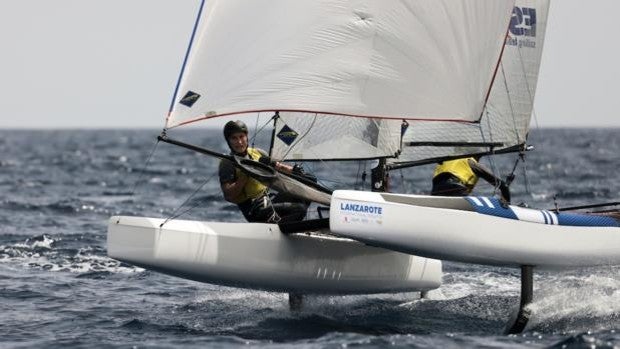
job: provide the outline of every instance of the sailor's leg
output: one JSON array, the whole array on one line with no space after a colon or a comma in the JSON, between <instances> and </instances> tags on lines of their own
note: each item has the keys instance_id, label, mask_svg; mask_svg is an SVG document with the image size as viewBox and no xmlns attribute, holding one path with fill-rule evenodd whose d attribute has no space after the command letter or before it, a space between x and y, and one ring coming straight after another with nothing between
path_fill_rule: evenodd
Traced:
<instances>
[{"instance_id":1,"label":"sailor's leg","mask_svg":"<svg viewBox=\"0 0 620 349\"><path fill-rule=\"evenodd\" d=\"M298 293L290 293L288 294L289 298L289 309L292 311L299 311L302 309L303 305L303 295Z\"/></svg>"},{"instance_id":2,"label":"sailor's leg","mask_svg":"<svg viewBox=\"0 0 620 349\"><path fill-rule=\"evenodd\" d=\"M275 211L281 219L280 222L292 222L299 221L303 220L306 215L308 207L306 204L297 202L282 202L280 203L274 203L273 207Z\"/></svg>"},{"instance_id":3,"label":"sailor's leg","mask_svg":"<svg viewBox=\"0 0 620 349\"><path fill-rule=\"evenodd\" d=\"M280 218L280 222L292 222L304 220L310 203L293 197L285 193L279 193L271 198L271 204L273 208L277 214Z\"/></svg>"},{"instance_id":4,"label":"sailor's leg","mask_svg":"<svg viewBox=\"0 0 620 349\"><path fill-rule=\"evenodd\" d=\"M246 219L250 222L270 222L279 221L279 218L271 202L270 198L266 195L253 199L246 209L242 210Z\"/></svg>"}]
</instances>

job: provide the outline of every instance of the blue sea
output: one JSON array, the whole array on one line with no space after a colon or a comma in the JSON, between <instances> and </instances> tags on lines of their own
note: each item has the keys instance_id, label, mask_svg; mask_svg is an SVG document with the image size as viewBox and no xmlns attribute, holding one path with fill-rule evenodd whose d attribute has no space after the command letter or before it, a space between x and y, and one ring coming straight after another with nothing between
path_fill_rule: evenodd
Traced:
<instances>
[{"instance_id":1,"label":"blue sea","mask_svg":"<svg viewBox=\"0 0 620 349\"><path fill-rule=\"evenodd\" d=\"M519 270L444 262L444 285L422 300L417 293L358 296L309 296L303 311L290 313L286 294L233 288L194 282L149 271L106 257L106 222L111 215L129 215L227 221L243 221L235 206L223 202L217 178L217 160L166 144L156 144L157 130L0 130L0 348L108 348L202 348L206 347L295 348L399 347L416 348L620 348L620 267L611 266L574 270L536 271L533 316L524 334L503 335L504 325L519 303ZM620 129L539 129L531 131L530 142L536 147L516 169L516 179L512 184L513 202L526 202L532 207L549 208L620 200L620 185L617 174L620 164ZM369 189L369 182L359 179L371 163L316 163L305 165L330 187ZM428 193L433 166L392 172L393 192ZM191 129L170 136L225 152L226 148L219 130ZM504 176L513 170L515 154L484 162ZM492 187L482 182L477 188L478 194L492 194Z\"/></svg>"}]
</instances>

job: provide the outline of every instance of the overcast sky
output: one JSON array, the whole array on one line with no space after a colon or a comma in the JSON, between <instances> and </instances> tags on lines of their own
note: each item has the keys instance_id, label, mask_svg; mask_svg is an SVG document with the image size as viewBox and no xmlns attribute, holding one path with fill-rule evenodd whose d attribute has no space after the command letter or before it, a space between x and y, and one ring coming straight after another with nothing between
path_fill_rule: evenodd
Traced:
<instances>
[{"instance_id":1,"label":"overcast sky","mask_svg":"<svg viewBox=\"0 0 620 349\"><path fill-rule=\"evenodd\" d=\"M198 0L0 0L0 128L97 128L162 127L199 5ZM535 107L538 126L572 126L620 127L620 46L616 43L620 30L620 0L552 0Z\"/></svg>"}]
</instances>

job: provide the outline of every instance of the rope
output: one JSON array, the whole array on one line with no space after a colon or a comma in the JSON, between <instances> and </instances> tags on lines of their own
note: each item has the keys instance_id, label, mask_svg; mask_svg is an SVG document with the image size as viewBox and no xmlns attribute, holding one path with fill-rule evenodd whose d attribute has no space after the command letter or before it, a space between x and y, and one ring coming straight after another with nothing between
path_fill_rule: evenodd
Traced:
<instances>
[{"instance_id":1,"label":"rope","mask_svg":"<svg viewBox=\"0 0 620 349\"><path fill-rule=\"evenodd\" d=\"M280 222L281 218L277 213L273 204L273 203L270 196L269 198L269 195L266 195L263 197L267 204L268 201L268 204L272 211L272 213L267 222L270 223L276 223L276 224Z\"/></svg>"}]
</instances>

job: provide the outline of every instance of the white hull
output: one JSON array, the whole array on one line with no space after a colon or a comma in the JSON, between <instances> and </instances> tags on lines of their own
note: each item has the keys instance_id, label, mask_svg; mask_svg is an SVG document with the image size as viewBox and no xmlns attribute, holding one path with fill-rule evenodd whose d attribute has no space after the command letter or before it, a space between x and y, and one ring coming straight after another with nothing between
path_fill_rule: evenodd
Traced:
<instances>
[{"instance_id":1,"label":"white hull","mask_svg":"<svg viewBox=\"0 0 620 349\"><path fill-rule=\"evenodd\" d=\"M108 256L132 264L171 275L207 283L275 291L329 294L360 294L430 290L440 286L442 274L440 261L409 255L369 246L347 239L305 234L295 234L288 236L281 233L277 225L257 223L229 223L174 220L167 223L161 228L162 219L123 216L110 218L108 229Z\"/></svg>"},{"instance_id":2,"label":"white hull","mask_svg":"<svg viewBox=\"0 0 620 349\"><path fill-rule=\"evenodd\" d=\"M580 226L560 225L570 214L555 214L548 211L527 209L511 206L507 209L519 217L511 219L476 212L478 202L482 207L493 200L486 198L456 198L390 194L350 191L335 191L332 200L330 214L330 228L333 233L377 246L427 257L461 262L493 265L516 266L526 265L544 267L573 267L620 264L620 228L609 226ZM496 206L495 211L509 211Z\"/></svg>"}]
</instances>

